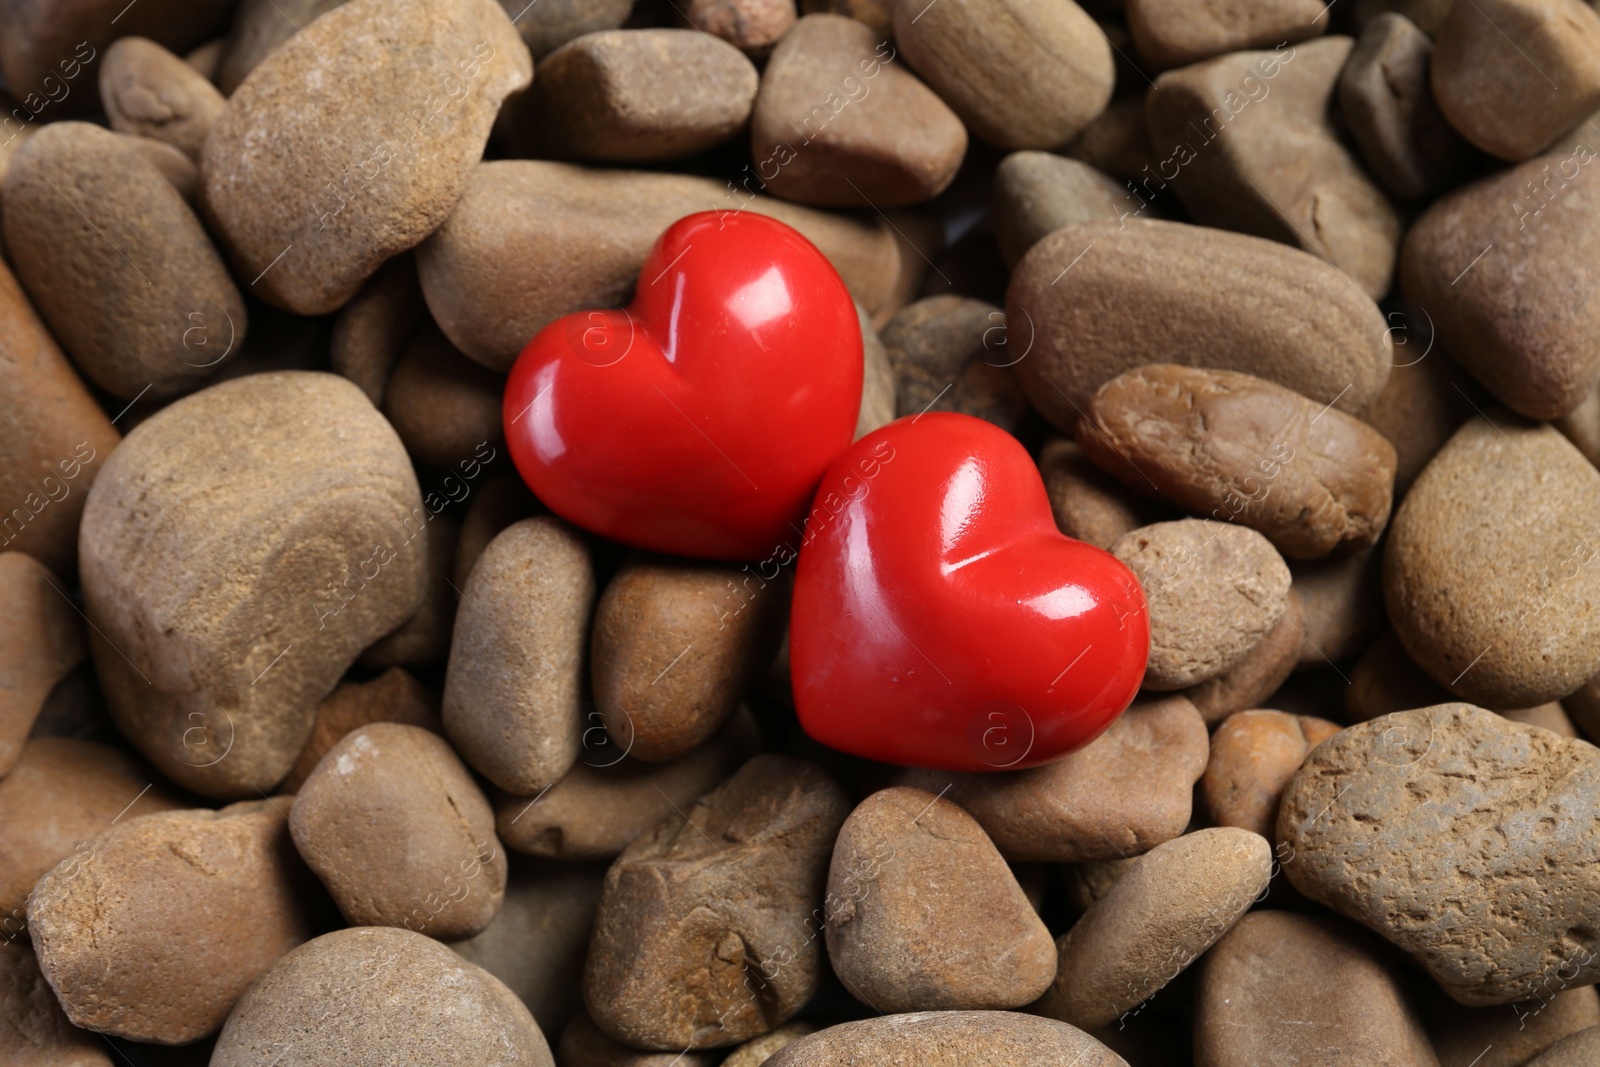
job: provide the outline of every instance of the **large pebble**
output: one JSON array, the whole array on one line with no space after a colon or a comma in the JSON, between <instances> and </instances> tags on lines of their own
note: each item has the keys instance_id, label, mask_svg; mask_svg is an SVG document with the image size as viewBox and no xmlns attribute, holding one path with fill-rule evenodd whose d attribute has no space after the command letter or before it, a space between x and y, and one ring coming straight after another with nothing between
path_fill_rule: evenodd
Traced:
<instances>
[{"instance_id":1,"label":"large pebble","mask_svg":"<svg viewBox=\"0 0 1600 1067\"><path fill-rule=\"evenodd\" d=\"M751 120L751 150L761 182L776 196L802 203L863 208L900 206L925 201L943 191L953 180L967 149L967 132L961 121L939 97L910 72L892 46L865 24L839 15L819 14L800 18L774 50L763 73Z\"/></svg>"},{"instance_id":2,"label":"large pebble","mask_svg":"<svg viewBox=\"0 0 1600 1067\"><path fill-rule=\"evenodd\" d=\"M1381 946L1363 932L1335 920L1280 911L1260 911L1246 916L1213 948L1201 965L1195 999L1194 1048L1196 1067L1234 1067L1245 1064L1273 1064L1285 1067L1316 1067L1345 1063L1384 1067L1439 1067L1400 974L1381 953Z\"/></svg>"},{"instance_id":3,"label":"large pebble","mask_svg":"<svg viewBox=\"0 0 1600 1067\"><path fill-rule=\"evenodd\" d=\"M253 278L252 290L269 303L306 316L325 313L342 306L385 260L416 245L442 223L463 193L505 96L530 84L532 63L506 12L492 0L353 0L322 16L266 58L231 96L206 141L201 159L203 208L242 277ZM349 70L362 71L359 89L350 81ZM378 47L385 58L381 64L368 61Z\"/></svg>"},{"instance_id":4,"label":"large pebble","mask_svg":"<svg viewBox=\"0 0 1600 1067\"><path fill-rule=\"evenodd\" d=\"M126 139L84 122L50 123L17 152L3 182L5 249L21 281L73 360L94 383L126 401L147 393L161 399L191 390L213 374L219 362L243 343L248 325L245 304L199 220L172 184Z\"/></svg>"},{"instance_id":5,"label":"large pebble","mask_svg":"<svg viewBox=\"0 0 1600 1067\"><path fill-rule=\"evenodd\" d=\"M1524 160L1548 148L1559 136L1600 107L1600 15L1580 0L1475 0L1470 4L1454 4L1438 28L1431 73L1433 91L1446 118L1465 138L1488 153L1510 161Z\"/></svg>"},{"instance_id":6,"label":"large pebble","mask_svg":"<svg viewBox=\"0 0 1600 1067\"><path fill-rule=\"evenodd\" d=\"M217 1030L245 990L286 952L311 937L323 916L308 872L293 853L285 814L289 797L241 802L221 810L168 811L125 820L89 842L88 848L66 859L38 881L29 902L29 926L42 970L73 1024L132 1040L181 1045Z\"/></svg>"},{"instance_id":7,"label":"large pebble","mask_svg":"<svg viewBox=\"0 0 1600 1067\"><path fill-rule=\"evenodd\" d=\"M1160 991L1231 929L1266 889L1272 870L1272 851L1264 837L1247 830L1225 827L1199 830L1162 844L1140 858L1058 941L1059 957L1056 980L1037 1006L1037 1011L1087 1030L1107 1026Z\"/></svg>"},{"instance_id":8,"label":"large pebble","mask_svg":"<svg viewBox=\"0 0 1600 1067\"><path fill-rule=\"evenodd\" d=\"M555 318L574 311L623 305L629 297L649 247L674 220L696 211L755 211L796 227L829 258L861 305L875 317L894 312L889 305L905 259L922 261L896 243L895 233L886 223L823 213L754 194L712 179L669 174L590 169L568 164L508 159L478 165L467 182L462 204L418 251L418 267L429 308L445 334L463 352L494 370L506 372L531 337Z\"/></svg>"},{"instance_id":9,"label":"large pebble","mask_svg":"<svg viewBox=\"0 0 1600 1067\"><path fill-rule=\"evenodd\" d=\"M788 609L787 578L774 567L770 577L730 564L691 563L659 558L635 558L622 566L607 586L595 612L590 658L594 703L609 736L619 750L641 760L659 762L682 757L714 735L771 664L781 640Z\"/></svg>"},{"instance_id":10,"label":"large pebble","mask_svg":"<svg viewBox=\"0 0 1600 1067\"><path fill-rule=\"evenodd\" d=\"M1397 713L1349 728L1315 749L1284 792L1277 833L1295 850L1284 870L1300 892L1367 925L1413 955L1456 1001L1469 1005L1508 1004L1528 998L1554 980L1585 986L1600 979L1600 919L1596 908L1600 842L1591 814L1600 774L1600 750L1467 704L1448 704Z\"/></svg>"},{"instance_id":11,"label":"large pebble","mask_svg":"<svg viewBox=\"0 0 1600 1067\"><path fill-rule=\"evenodd\" d=\"M764 1067L833 1067L844 1064L873 1064L882 1067L1054 1067L1068 1063L1074 1067L1128 1067L1125 1061L1086 1033L1066 1024L1032 1015L999 1011L944 1011L889 1015L836 1025L789 1044L765 1062Z\"/></svg>"},{"instance_id":12,"label":"large pebble","mask_svg":"<svg viewBox=\"0 0 1600 1067\"><path fill-rule=\"evenodd\" d=\"M1376 300L1388 291L1403 227L1398 214L1340 138L1329 107L1353 43L1349 37L1330 37L1271 52L1239 52L1161 75L1148 97L1147 112L1155 148L1177 167L1171 180L1186 208L1201 223L1273 239L1312 252L1343 273L1345 284L1358 286Z\"/></svg>"},{"instance_id":13,"label":"large pebble","mask_svg":"<svg viewBox=\"0 0 1600 1067\"><path fill-rule=\"evenodd\" d=\"M1600 268L1585 254L1600 234L1600 132L1585 125L1550 153L1485 178L1435 200L1408 231L1400 260L1400 290L1425 310L1443 347L1502 402L1529 418L1552 419L1568 413L1587 399L1600 379L1600 352L1591 342L1600 326L1600 305L1591 298L1600 282Z\"/></svg>"},{"instance_id":14,"label":"large pebble","mask_svg":"<svg viewBox=\"0 0 1600 1067\"><path fill-rule=\"evenodd\" d=\"M286 955L241 1000L216 1043L210 1067L319 1067L333 1062L352 1067L387 1067L396 1063L454 1067L555 1067L544 1037L529 1010L502 982L432 939L401 929L356 927L325 934Z\"/></svg>"},{"instance_id":15,"label":"large pebble","mask_svg":"<svg viewBox=\"0 0 1600 1067\"><path fill-rule=\"evenodd\" d=\"M393 667L367 682L345 681L318 704L312 733L289 775L280 786L284 792L297 793L323 756L348 733L375 722L394 722L423 727L442 734L437 697L410 674L398 667Z\"/></svg>"},{"instance_id":16,"label":"large pebble","mask_svg":"<svg viewBox=\"0 0 1600 1067\"><path fill-rule=\"evenodd\" d=\"M1459 431L1425 469L1397 511L1384 552L1384 587L1389 616L1407 651L1429 675L1461 697L1492 707L1528 707L1568 695L1600 670L1600 651L1580 622L1593 616L1600 594L1600 475L1557 430L1504 416L1476 417Z\"/></svg>"},{"instance_id":17,"label":"large pebble","mask_svg":"<svg viewBox=\"0 0 1600 1067\"><path fill-rule=\"evenodd\" d=\"M1301 41L1325 33L1331 21L1329 11L1317 0L1276 0L1245 5L1209 6L1187 4L1177 0L1126 0L1126 14L1129 32L1140 57L1159 71L1187 65L1225 54Z\"/></svg>"},{"instance_id":18,"label":"large pebble","mask_svg":"<svg viewBox=\"0 0 1600 1067\"><path fill-rule=\"evenodd\" d=\"M520 521L499 534L479 559L462 593L443 695L443 722L452 743L474 769L508 792L531 796L560 779L576 762L580 747L584 652L596 591L588 548L576 531L557 519L537 518Z\"/></svg>"},{"instance_id":19,"label":"large pebble","mask_svg":"<svg viewBox=\"0 0 1600 1067\"><path fill-rule=\"evenodd\" d=\"M1216 825L1244 828L1271 840L1275 835L1281 794L1310 751L1342 728L1337 724L1315 717L1293 715L1269 709L1244 710L1228 717L1212 735L1209 763L1200 784L1200 794L1208 814Z\"/></svg>"},{"instance_id":20,"label":"large pebble","mask_svg":"<svg viewBox=\"0 0 1600 1067\"><path fill-rule=\"evenodd\" d=\"M0 658L0 777L9 772L16 762L39 713L53 689L86 655L83 621L59 579L37 561L22 552L0 552Z\"/></svg>"},{"instance_id":21,"label":"large pebble","mask_svg":"<svg viewBox=\"0 0 1600 1067\"><path fill-rule=\"evenodd\" d=\"M1172 517L1164 506L1129 490L1089 461L1078 444L1065 438L1055 437L1046 442L1039 454L1038 462L1057 526L1064 535L1107 549L1124 533Z\"/></svg>"},{"instance_id":22,"label":"large pebble","mask_svg":"<svg viewBox=\"0 0 1600 1067\"><path fill-rule=\"evenodd\" d=\"M970 0L957 4L929 4L915 0L898 0L894 4L895 39L907 59L976 135L1004 149L1051 149L1069 142L1104 108L1111 96L1114 78L1111 47L1097 23L1072 0Z\"/></svg>"},{"instance_id":23,"label":"large pebble","mask_svg":"<svg viewBox=\"0 0 1600 1067\"><path fill-rule=\"evenodd\" d=\"M975 820L954 803L919 789L895 787L872 794L850 813L834 846L824 904L826 941L831 967L852 994L880 1012L1019 1008L1039 998L1056 974L1054 943L1003 858Z\"/></svg>"},{"instance_id":24,"label":"large pebble","mask_svg":"<svg viewBox=\"0 0 1600 1067\"><path fill-rule=\"evenodd\" d=\"M1015 369L1033 405L1059 429L1071 434L1091 393L1121 372L1154 362L1213 367L1250 373L1347 412L1359 412L1382 388L1391 361L1392 341L1382 312L1334 268L1306 253L1261 239L1172 222L1141 219L1077 224L1059 229L1036 243L1017 265L1005 298L1008 343L1032 342ZM1240 276L1253 279L1247 288L1235 284Z\"/></svg>"},{"instance_id":25,"label":"large pebble","mask_svg":"<svg viewBox=\"0 0 1600 1067\"><path fill-rule=\"evenodd\" d=\"M0 1030L0 1058L13 1067L113 1067L109 1049L97 1036L72 1026L63 1012L54 992L40 973L35 955L27 946L8 945L0 949L0 1015L7 1024Z\"/></svg>"},{"instance_id":26,"label":"large pebble","mask_svg":"<svg viewBox=\"0 0 1600 1067\"><path fill-rule=\"evenodd\" d=\"M1119 538L1109 550L1137 576L1148 603L1151 646L1144 687L1157 690L1179 689L1218 676L1250 653L1278 623L1287 609L1290 573L1282 558L1262 535L1246 528L1206 519L1186 519L1143 527Z\"/></svg>"},{"instance_id":27,"label":"large pebble","mask_svg":"<svg viewBox=\"0 0 1600 1067\"><path fill-rule=\"evenodd\" d=\"M944 796L974 816L1003 854L1012 861L1078 862L1117 858L1142 853L1181 834L1191 819L1193 788L1207 767L1208 741L1205 723L1186 697L1172 696L1137 701L1093 743L1053 763L1029 770L966 774L920 770L903 773L901 783Z\"/></svg>"},{"instance_id":28,"label":"large pebble","mask_svg":"<svg viewBox=\"0 0 1600 1067\"><path fill-rule=\"evenodd\" d=\"M681 814L675 813L627 848L609 870L584 978L585 1001L593 1019L608 1036L638 1048L678 1051L734 1045L785 1023L815 994L824 968L820 932L826 870L834 839L850 808L842 789L817 767L783 756L757 756L717 790Z\"/></svg>"},{"instance_id":29,"label":"large pebble","mask_svg":"<svg viewBox=\"0 0 1600 1067\"><path fill-rule=\"evenodd\" d=\"M143 38L129 37L118 40L106 53L100 73L100 96L114 131L144 136L168 143L193 159L198 159L204 139L227 101L215 87L183 60L156 43Z\"/></svg>"},{"instance_id":30,"label":"large pebble","mask_svg":"<svg viewBox=\"0 0 1600 1067\"><path fill-rule=\"evenodd\" d=\"M1286 556L1302 559L1319 558L1338 548L1363 548L1375 543L1388 520L1396 460L1394 447L1364 422L1266 380L1237 372L1157 363L1123 373L1100 387L1089 399L1077 439L1089 458L1137 490L1149 486L1187 511L1261 530Z\"/></svg>"},{"instance_id":31,"label":"large pebble","mask_svg":"<svg viewBox=\"0 0 1600 1067\"><path fill-rule=\"evenodd\" d=\"M1041 151L1019 151L1006 156L995 171L991 213L997 243L1007 265L1013 267L1039 239L1059 228L1073 223L1137 217L1143 203L1120 182L1084 162Z\"/></svg>"},{"instance_id":32,"label":"large pebble","mask_svg":"<svg viewBox=\"0 0 1600 1067\"><path fill-rule=\"evenodd\" d=\"M85 509L80 547L83 585L96 667L113 716L132 742L175 782L210 796L258 796L286 776L310 735L316 707L362 650L413 615L424 593L425 561L418 546L423 514L415 475L396 435L355 386L329 373L284 372L254 375L217 385L170 405L140 425L106 462Z\"/></svg>"}]
</instances>

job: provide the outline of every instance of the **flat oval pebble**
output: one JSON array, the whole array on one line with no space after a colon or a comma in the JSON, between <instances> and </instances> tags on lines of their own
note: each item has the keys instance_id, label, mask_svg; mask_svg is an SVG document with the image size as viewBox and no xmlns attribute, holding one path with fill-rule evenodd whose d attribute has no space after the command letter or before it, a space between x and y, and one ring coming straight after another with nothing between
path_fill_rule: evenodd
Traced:
<instances>
[{"instance_id":1,"label":"flat oval pebble","mask_svg":"<svg viewBox=\"0 0 1600 1067\"><path fill-rule=\"evenodd\" d=\"M1368 926L1411 954L1455 1001L1469 1005L1508 1004L1529 998L1551 981L1588 986L1600 978L1600 916L1597 912L1600 835L1589 813L1600 777L1600 749L1540 728L1514 723L1481 708L1457 703L1395 713L1344 730L1310 754L1284 793L1277 832L1295 851L1285 869L1293 885L1307 896Z\"/></svg>"},{"instance_id":2,"label":"flat oval pebble","mask_svg":"<svg viewBox=\"0 0 1600 1067\"><path fill-rule=\"evenodd\" d=\"M1125 372L1100 387L1089 399L1077 440L1089 458L1137 490L1149 486L1187 511L1261 530L1285 556L1300 559L1319 558L1338 548L1363 548L1375 543L1388 521L1396 461L1394 446L1364 422L1264 379L1227 370L1157 364Z\"/></svg>"},{"instance_id":3,"label":"flat oval pebble","mask_svg":"<svg viewBox=\"0 0 1600 1067\"><path fill-rule=\"evenodd\" d=\"M1555 429L1500 415L1474 418L1459 431L1425 469L1397 511L1384 552L1384 588L1389 617L1406 650L1431 677L1461 697L1492 707L1527 707L1564 697L1600 671L1600 649L1574 621L1591 618L1600 599L1600 568L1592 566L1600 549L1600 473Z\"/></svg>"},{"instance_id":4,"label":"flat oval pebble","mask_svg":"<svg viewBox=\"0 0 1600 1067\"><path fill-rule=\"evenodd\" d=\"M1156 69L1164 70L1200 62L1220 55L1300 41L1325 33L1331 21L1327 10L1316 0L1271 0L1265 3L1217 6L1185 4L1177 0L1126 0L1126 14L1129 32L1140 57Z\"/></svg>"},{"instance_id":5,"label":"flat oval pebble","mask_svg":"<svg viewBox=\"0 0 1600 1067\"><path fill-rule=\"evenodd\" d=\"M429 1064L435 1067L555 1067L544 1037L528 1010L502 982L432 939L405 930L359 927L324 934L282 958L242 999L218 1039L210 1067L316 1067L333 1062L352 1067L385 1067L397 1063Z\"/></svg>"},{"instance_id":6,"label":"flat oval pebble","mask_svg":"<svg viewBox=\"0 0 1600 1067\"><path fill-rule=\"evenodd\" d=\"M1358 412L1379 393L1387 376L1393 346L1383 313L1333 267L1303 252L1257 238L1173 222L1137 219L1120 222L1080 223L1057 230L1036 243L1017 265L1005 298L1010 343L1032 342L1015 369L1033 405L1056 427L1071 434L1090 394L1120 372L1157 361L1251 373L1343 411ZM1235 284L1240 276L1253 279L1248 288Z\"/></svg>"},{"instance_id":7,"label":"flat oval pebble","mask_svg":"<svg viewBox=\"0 0 1600 1067\"><path fill-rule=\"evenodd\" d=\"M1241 710L1225 719L1212 736L1209 762L1199 791L1208 814L1216 825L1244 828L1272 841L1276 832L1278 811L1281 794L1310 751L1343 728L1334 722L1310 716L1299 716L1268 709Z\"/></svg>"},{"instance_id":8,"label":"flat oval pebble","mask_svg":"<svg viewBox=\"0 0 1600 1067\"><path fill-rule=\"evenodd\" d=\"M1056 974L1055 948L1048 930L1031 905L1003 858L975 820L954 803L919 789L895 787L869 795L846 819L833 851L824 903L828 956L833 970L854 996L881 1012L1020 1008L1040 997Z\"/></svg>"},{"instance_id":9,"label":"flat oval pebble","mask_svg":"<svg viewBox=\"0 0 1600 1067\"><path fill-rule=\"evenodd\" d=\"M1157 690L1179 689L1218 676L1250 653L1276 625L1286 611L1291 572L1271 544L1257 531L1208 519L1186 519L1143 527L1119 538L1109 550L1137 576L1149 607L1151 646L1144 687Z\"/></svg>"},{"instance_id":10,"label":"flat oval pebble","mask_svg":"<svg viewBox=\"0 0 1600 1067\"><path fill-rule=\"evenodd\" d=\"M533 68L528 52L502 6L490 0L353 0L316 19L261 62L231 96L205 143L201 161L204 212L242 277L254 278L252 291L273 305L304 315L324 314L343 305L385 260L416 245L442 223L463 193L504 97L529 85ZM360 91L354 91L346 69L364 70ZM384 63L367 62L381 48Z\"/></svg>"},{"instance_id":11,"label":"flat oval pebble","mask_svg":"<svg viewBox=\"0 0 1600 1067\"><path fill-rule=\"evenodd\" d=\"M840 1064L868 1063L884 1067L1053 1067L1065 1063L1078 1067L1127 1067L1127 1062L1087 1034L1067 1024L1027 1014L998 1011L943 1011L888 1015L829 1027L788 1045L764 1063L763 1067L833 1067Z\"/></svg>"},{"instance_id":12,"label":"flat oval pebble","mask_svg":"<svg viewBox=\"0 0 1600 1067\"><path fill-rule=\"evenodd\" d=\"M16 762L40 712L52 690L87 655L82 620L57 576L24 552L0 552L0 617L6 621L0 632L0 778L9 771Z\"/></svg>"},{"instance_id":13,"label":"flat oval pebble","mask_svg":"<svg viewBox=\"0 0 1600 1067\"><path fill-rule=\"evenodd\" d=\"M99 74L101 98L114 131L145 136L171 145L193 159L198 159L203 141L226 102L220 91L179 57L146 38L123 37L107 50Z\"/></svg>"}]
</instances>

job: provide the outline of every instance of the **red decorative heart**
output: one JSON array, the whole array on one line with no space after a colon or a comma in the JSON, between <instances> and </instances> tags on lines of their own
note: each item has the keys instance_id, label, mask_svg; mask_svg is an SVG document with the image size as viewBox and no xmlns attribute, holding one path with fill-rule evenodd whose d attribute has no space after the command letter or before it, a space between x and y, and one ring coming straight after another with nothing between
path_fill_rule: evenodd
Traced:
<instances>
[{"instance_id":1,"label":"red decorative heart","mask_svg":"<svg viewBox=\"0 0 1600 1067\"><path fill-rule=\"evenodd\" d=\"M960 771L1024 768L1049 762L1092 741L1120 715L1139 689L1150 647L1145 599L1134 575L1110 553L1059 534L1038 469L1017 439L988 422L960 414L936 413L899 420L862 438L830 467L817 492L800 550L791 617L791 675L800 722L813 738L836 749L884 762Z\"/></svg>"},{"instance_id":2,"label":"red decorative heart","mask_svg":"<svg viewBox=\"0 0 1600 1067\"><path fill-rule=\"evenodd\" d=\"M766 558L792 534L826 468L850 443L857 420L863 378L861 333L852 300L836 270L807 239L780 222L756 214L707 212L683 218L664 231L644 261L633 302L626 309L577 312L546 326L522 352L509 377L502 413L510 450L522 478L545 505L581 527L635 546L684 556L753 560Z\"/></svg>"}]
</instances>

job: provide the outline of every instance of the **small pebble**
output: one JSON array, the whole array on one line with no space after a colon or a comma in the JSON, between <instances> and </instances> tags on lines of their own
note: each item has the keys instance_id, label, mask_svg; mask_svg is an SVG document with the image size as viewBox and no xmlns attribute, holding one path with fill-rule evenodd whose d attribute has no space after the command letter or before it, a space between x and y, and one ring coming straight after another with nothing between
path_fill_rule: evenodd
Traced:
<instances>
[{"instance_id":1,"label":"small pebble","mask_svg":"<svg viewBox=\"0 0 1600 1067\"><path fill-rule=\"evenodd\" d=\"M1322 719L1264 709L1241 711L1226 718L1212 736L1209 764L1199 786L1206 811L1216 825L1243 828L1272 841L1276 832L1279 801L1283 791L1307 755L1316 746L1342 729L1339 725Z\"/></svg>"},{"instance_id":2,"label":"small pebble","mask_svg":"<svg viewBox=\"0 0 1600 1067\"><path fill-rule=\"evenodd\" d=\"M114 131L150 137L169 144L196 160L206 136L227 102L212 84L179 57L154 42L138 37L123 37L108 49L100 69L99 82L102 102Z\"/></svg>"},{"instance_id":3,"label":"small pebble","mask_svg":"<svg viewBox=\"0 0 1600 1067\"><path fill-rule=\"evenodd\" d=\"M1021 432L1030 413L1027 400L1010 367L1014 357L1007 352L1004 313L996 306L960 295L930 296L900 309L882 332L882 341L896 380L896 416L915 417L929 411L954 411L988 420L1014 434Z\"/></svg>"},{"instance_id":4,"label":"small pebble","mask_svg":"<svg viewBox=\"0 0 1600 1067\"><path fill-rule=\"evenodd\" d=\"M357 729L375 722L390 722L418 726L442 735L438 698L403 668L393 667L368 682L342 682L317 705L312 733L289 775L279 787L286 793L297 793L323 756L342 738Z\"/></svg>"},{"instance_id":5,"label":"small pebble","mask_svg":"<svg viewBox=\"0 0 1600 1067\"><path fill-rule=\"evenodd\" d=\"M0 553L0 650L0 778L15 765L41 710L54 687L86 657L86 647L82 620L59 578L33 558L19 551Z\"/></svg>"}]
</instances>

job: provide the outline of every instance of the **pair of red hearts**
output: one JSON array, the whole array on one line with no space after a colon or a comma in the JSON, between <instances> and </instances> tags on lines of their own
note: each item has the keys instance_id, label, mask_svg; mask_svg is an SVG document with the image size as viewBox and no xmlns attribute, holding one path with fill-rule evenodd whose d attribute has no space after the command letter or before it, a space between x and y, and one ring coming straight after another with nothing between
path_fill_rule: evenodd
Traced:
<instances>
[{"instance_id":1,"label":"pair of red hearts","mask_svg":"<svg viewBox=\"0 0 1600 1067\"><path fill-rule=\"evenodd\" d=\"M983 420L944 412L902 419L852 443L862 388L862 342L854 305L836 271L807 239L782 223L754 214L705 213L675 222L650 250L629 308L571 314L544 329L523 351L508 381L503 414L513 460L535 494L562 517L612 539L660 552L717 559L799 561L791 617L791 672L801 725L816 739L838 749L885 762L961 770L1034 767L1086 744L1113 722L1137 692L1148 651L1148 621L1137 579L1112 555L1058 533L1037 468L1015 438Z\"/></svg>"}]
</instances>

